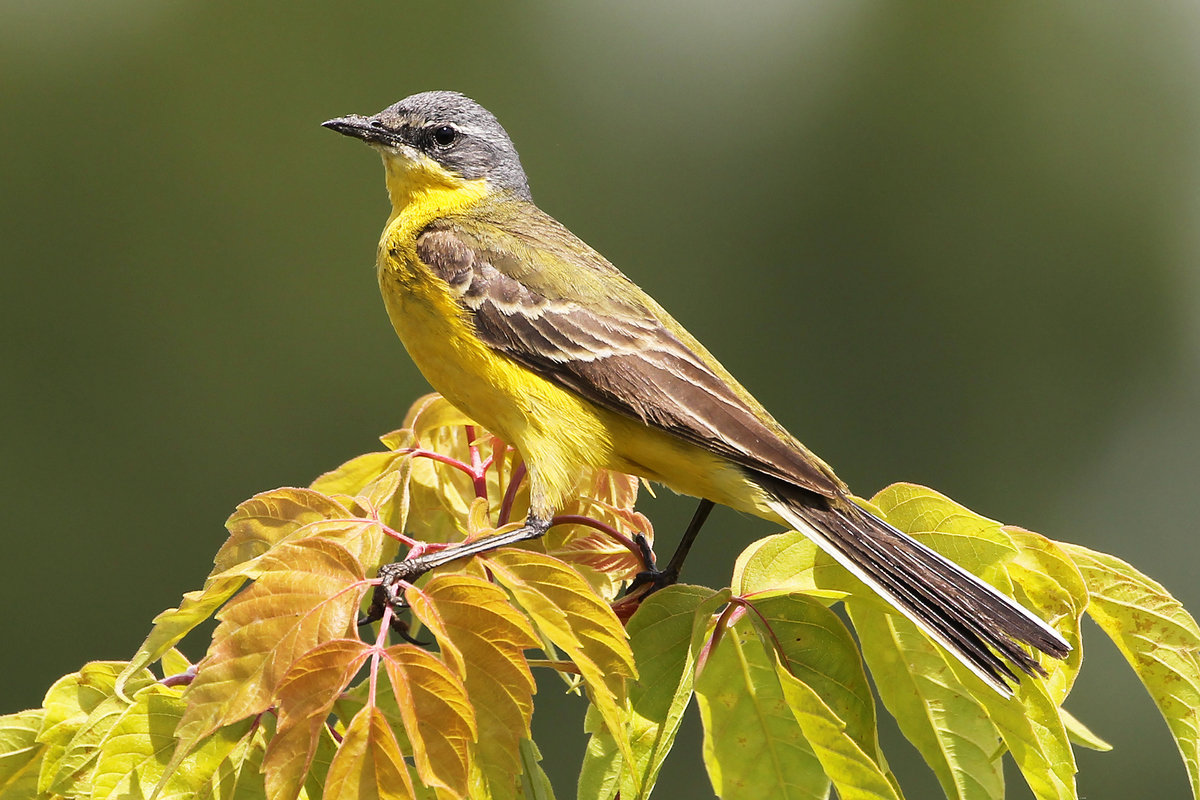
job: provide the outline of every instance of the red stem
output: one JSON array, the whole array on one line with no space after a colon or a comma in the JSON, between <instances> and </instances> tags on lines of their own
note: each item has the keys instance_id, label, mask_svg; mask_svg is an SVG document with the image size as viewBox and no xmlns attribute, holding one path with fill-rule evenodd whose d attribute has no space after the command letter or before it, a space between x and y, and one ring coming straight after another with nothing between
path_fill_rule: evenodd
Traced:
<instances>
[{"instance_id":1,"label":"red stem","mask_svg":"<svg viewBox=\"0 0 1200 800\"><path fill-rule=\"evenodd\" d=\"M392 616L392 610L389 604L384 609L377 638L371 654L371 664L369 674L369 690L368 703L371 707L376 705L376 694L379 664L380 658L384 650Z\"/></svg>"},{"instance_id":2,"label":"red stem","mask_svg":"<svg viewBox=\"0 0 1200 800\"><path fill-rule=\"evenodd\" d=\"M521 483L525 477L527 472L525 464L521 462L512 472L501 506L498 517L498 527L508 524L511 514L513 504Z\"/></svg>"},{"instance_id":3,"label":"red stem","mask_svg":"<svg viewBox=\"0 0 1200 800\"><path fill-rule=\"evenodd\" d=\"M410 454L419 457L425 457L448 465L457 468L473 478L475 477L475 473L471 466L461 461L439 453L421 448L405 448L397 452L404 454Z\"/></svg>"},{"instance_id":4,"label":"red stem","mask_svg":"<svg viewBox=\"0 0 1200 800\"><path fill-rule=\"evenodd\" d=\"M487 467L481 458L478 447L475 442L476 434L475 426L468 424L465 428L469 444L469 451L471 459L470 473L472 477L476 498L487 499L486 471Z\"/></svg>"}]
</instances>

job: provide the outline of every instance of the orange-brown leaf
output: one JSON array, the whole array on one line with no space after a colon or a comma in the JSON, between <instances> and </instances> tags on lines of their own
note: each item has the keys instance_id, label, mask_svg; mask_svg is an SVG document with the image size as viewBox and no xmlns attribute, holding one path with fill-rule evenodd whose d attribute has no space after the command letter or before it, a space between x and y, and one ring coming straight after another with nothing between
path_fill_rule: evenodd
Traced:
<instances>
[{"instance_id":1,"label":"orange-brown leaf","mask_svg":"<svg viewBox=\"0 0 1200 800\"><path fill-rule=\"evenodd\" d=\"M370 651L370 646L357 639L335 639L314 647L295 661L282 678L275 693L278 716L277 730L269 745L264 762L269 787L290 787L272 792L272 800L295 797L312 762L320 735L333 705L354 676Z\"/></svg>"},{"instance_id":2,"label":"orange-brown leaf","mask_svg":"<svg viewBox=\"0 0 1200 800\"><path fill-rule=\"evenodd\" d=\"M307 524L320 520L345 518L350 516L349 510L324 494L310 489L286 487L258 494L239 505L225 524L231 536L216 554L214 574L227 570L261 555L285 537Z\"/></svg>"},{"instance_id":3,"label":"orange-brown leaf","mask_svg":"<svg viewBox=\"0 0 1200 800\"><path fill-rule=\"evenodd\" d=\"M264 756L262 766L265 793L268 800L296 800L302 787L314 756L314 750L308 730L298 725L283 733L277 733L271 738Z\"/></svg>"},{"instance_id":4,"label":"orange-brown leaf","mask_svg":"<svg viewBox=\"0 0 1200 800\"><path fill-rule=\"evenodd\" d=\"M627 679L637 676L631 649L624 628L606 601L596 595L579 573L555 558L526 550L507 548L488 554L485 558L497 581L508 588L539 630L552 642L569 656L579 669L594 703L627 759L632 763L623 710L626 703Z\"/></svg>"},{"instance_id":5,"label":"orange-brown leaf","mask_svg":"<svg viewBox=\"0 0 1200 800\"><path fill-rule=\"evenodd\" d=\"M336 543L349 551L361 565L374 567L380 563L385 537L382 526L379 522L368 519L338 519L317 521L309 524L295 533L297 540L311 538L319 538Z\"/></svg>"},{"instance_id":6,"label":"orange-brown leaf","mask_svg":"<svg viewBox=\"0 0 1200 800\"><path fill-rule=\"evenodd\" d=\"M199 663L197 676L185 695L188 707L176 733L187 748L221 726L260 712L271 705L275 688L295 659L318 645L335 638L353 638L358 607L367 587L360 564L349 551L335 543L319 539L304 539L275 548L263 558L263 571L255 583L235 597L217 616L220 621L207 656Z\"/></svg>"},{"instance_id":7,"label":"orange-brown leaf","mask_svg":"<svg viewBox=\"0 0 1200 800\"><path fill-rule=\"evenodd\" d=\"M640 556L614 537L592 527L576 524L554 526L545 537L545 552L578 568L584 567L595 572L596 576L584 574L598 594L610 601L614 599L623 581L630 579L645 568ZM573 504L576 509L562 512L590 517L611 526L631 539L640 532L653 544L653 529L648 519L640 513L610 505L604 501L581 497Z\"/></svg>"},{"instance_id":8,"label":"orange-brown leaf","mask_svg":"<svg viewBox=\"0 0 1200 800\"><path fill-rule=\"evenodd\" d=\"M521 740L529 736L535 684L524 656L525 649L538 647L538 639L523 617L511 605L504 591L482 579L459 574L435 575L421 590L411 589L405 593L413 612L436 637L444 656L463 682L477 721L476 771L485 778L493 798L510 798L516 796L516 781L522 770L519 748Z\"/></svg>"},{"instance_id":9,"label":"orange-brown leaf","mask_svg":"<svg viewBox=\"0 0 1200 800\"><path fill-rule=\"evenodd\" d=\"M398 704L418 774L426 785L444 787L460 797L467 797L473 743L477 736L474 713L463 684L445 663L432 654L411 645L396 645L384 651L384 664Z\"/></svg>"},{"instance_id":10,"label":"orange-brown leaf","mask_svg":"<svg viewBox=\"0 0 1200 800\"><path fill-rule=\"evenodd\" d=\"M407 800L414 795L413 786L396 739L384 715L377 707L367 705L352 720L328 771L322 800Z\"/></svg>"}]
</instances>

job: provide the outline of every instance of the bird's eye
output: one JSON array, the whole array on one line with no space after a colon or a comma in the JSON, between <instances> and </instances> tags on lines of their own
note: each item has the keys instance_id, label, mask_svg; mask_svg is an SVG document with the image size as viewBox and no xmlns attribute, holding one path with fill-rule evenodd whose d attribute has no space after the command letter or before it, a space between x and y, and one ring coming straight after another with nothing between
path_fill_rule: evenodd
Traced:
<instances>
[{"instance_id":1,"label":"bird's eye","mask_svg":"<svg viewBox=\"0 0 1200 800\"><path fill-rule=\"evenodd\" d=\"M432 138L435 145L441 148L447 148L454 144L458 137L458 132L453 126L447 125L441 125L433 129L432 134Z\"/></svg>"}]
</instances>

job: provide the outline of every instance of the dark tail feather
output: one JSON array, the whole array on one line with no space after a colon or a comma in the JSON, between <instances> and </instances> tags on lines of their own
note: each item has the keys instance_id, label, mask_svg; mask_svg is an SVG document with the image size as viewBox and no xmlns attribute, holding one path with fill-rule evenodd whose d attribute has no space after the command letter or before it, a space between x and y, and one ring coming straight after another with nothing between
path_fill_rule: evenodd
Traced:
<instances>
[{"instance_id":1,"label":"dark tail feather","mask_svg":"<svg viewBox=\"0 0 1200 800\"><path fill-rule=\"evenodd\" d=\"M824 509L780 498L776 511L963 662L1006 697L1013 693L1006 680L1018 681L1009 663L1031 676L1047 674L1036 659L1020 645L1025 644L1056 658L1065 657L1072 648L1058 633L1019 604L949 560L856 506L846 510Z\"/></svg>"}]
</instances>

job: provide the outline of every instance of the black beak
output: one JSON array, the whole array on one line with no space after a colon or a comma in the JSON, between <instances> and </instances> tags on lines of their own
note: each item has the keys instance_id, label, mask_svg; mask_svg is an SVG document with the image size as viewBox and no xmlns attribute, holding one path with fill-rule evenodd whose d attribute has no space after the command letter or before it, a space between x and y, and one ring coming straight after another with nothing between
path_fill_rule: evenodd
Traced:
<instances>
[{"instance_id":1,"label":"black beak","mask_svg":"<svg viewBox=\"0 0 1200 800\"><path fill-rule=\"evenodd\" d=\"M367 143L398 144L400 140L394 133L386 129L377 118L358 115L348 115L323 122L322 126L328 128L344 135L359 139Z\"/></svg>"}]
</instances>

